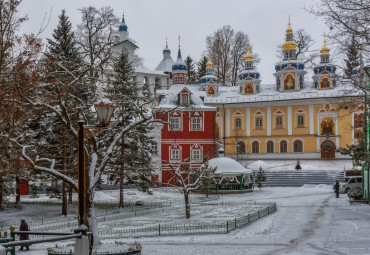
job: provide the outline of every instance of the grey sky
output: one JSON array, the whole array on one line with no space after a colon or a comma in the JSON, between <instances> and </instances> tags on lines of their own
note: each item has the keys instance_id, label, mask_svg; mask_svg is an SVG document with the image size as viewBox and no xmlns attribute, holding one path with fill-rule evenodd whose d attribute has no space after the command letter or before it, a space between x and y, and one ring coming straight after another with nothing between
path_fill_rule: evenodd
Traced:
<instances>
[{"instance_id":1,"label":"grey sky","mask_svg":"<svg viewBox=\"0 0 370 255\"><path fill-rule=\"evenodd\" d=\"M58 16L64 7L74 27L80 22L79 8L91 5L97 7L110 5L114 10L117 16L121 16L124 10L125 18L131 38L135 40L140 48L138 52L140 56L144 58L144 65L153 70L161 60L166 37L168 37L169 45L174 59L176 58L178 35L181 35L181 46L183 57L189 55L197 62L205 49L205 37L225 25L230 25L234 30L248 33L255 52L261 56L261 62L257 67L261 74L262 84L273 83L274 63L278 60L276 56L276 45L284 42L289 13L291 17L291 25L294 30L303 28L311 35L316 42L315 46L319 50L323 44L323 33L328 30L324 23L304 10L303 8L311 6L311 0L187 0L180 1L172 0L58 0L23 0L20 12L28 15L29 21L22 26L21 32L37 32L42 22L44 15L52 10L52 14L50 22L42 37L49 38L58 21ZM311 80L312 74L310 70L305 78Z\"/></svg>"}]
</instances>

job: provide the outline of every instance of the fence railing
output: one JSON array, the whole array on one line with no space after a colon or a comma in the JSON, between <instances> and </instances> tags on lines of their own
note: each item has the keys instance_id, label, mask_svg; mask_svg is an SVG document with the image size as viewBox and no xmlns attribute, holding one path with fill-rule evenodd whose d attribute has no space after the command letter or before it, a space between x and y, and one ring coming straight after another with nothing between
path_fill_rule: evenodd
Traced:
<instances>
[{"instance_id":1,"label":"fence railing","mask_svg":"<svg viewBox=\"0 0 370 255\"><path fill-rule=\"evenodd\" d=\"M236 218L233 220L205 223L207 222L198 223L194 222L190 224L163 224L153 225L141 227L130 227L111 230L99 230L100 238L115 238L138 237L170 236L179 235L188 235L211 234L225 234L229 233L234 230L245 226L255 221L276 211L276 203L272 203L261 209L253 212L241 217Z\"/></svg>"}]
</instances>

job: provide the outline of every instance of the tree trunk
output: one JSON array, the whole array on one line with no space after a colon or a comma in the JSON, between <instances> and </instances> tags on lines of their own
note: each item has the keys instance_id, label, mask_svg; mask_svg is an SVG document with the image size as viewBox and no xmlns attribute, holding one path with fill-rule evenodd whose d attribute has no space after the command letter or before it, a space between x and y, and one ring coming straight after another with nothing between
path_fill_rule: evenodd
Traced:
<instances>
[{"instance_id":1,"label":"tree trunk","mask_svg":"<svg viewBox=\"0 0 370 255\"><path fill-rule=\"evenodd\" d=\"M93 203L95 188L92 189L94 190L89 190L88 194L86 194L86 199L87 199L86 203L87 207L85 209L87 212L87 220L86 224L88 228L88 232L92 232L92 237L93 247L94 249L98 247L100 243L100 238L98 230L97 220L94 207L93 208Z\"/></svg>"},{"instance_id":2,"label":"tree trunk","mask_svg":"<svg viewBox=\"0 0 370 255\"><path fill-rule=\"evenodd\" d=\"M122 136L121 153L121 165L119 179L120 184L119 199L119 208L123 208L124 206L124 189L123 184L124 186L124 154L124 136Z\"/></svg>"},{"instance_id":3,"label":"tree trunk","mask_svg":"<svg viewBox=\"0 0 370 255\"><path fill-rule=\"evenodd\" d=\"M190 209L189 196L188 198L189 192L185 191L184 194L185 203L185 207L186 217L187 219L190 218Z\"/></svg>"},{"instance_id":4,"label":"tree trunk","mask_svg":"<svg viewBox=\"0 0 370 255\"><path fill-rule=\"evenodd\" d=\"M72 204L73 200L72 201L72 196L73 192L72 194L73 189L71 185L69 185L68 196L68 204Z\"/></svg>"},{"instance_id":5,"label":"tree trunk","mask_svg":"<svg viewBox=\"0 0 370 255\"><path fill-rule=\"evenodd\" d=\"M3 201L3 182L4 182L3 180L3 176L0 176L0 209L4 208L2 207Z\"/></svg>"},{"instance_id":6,"label":"tree trunk","mask_svg":"<svg viewBox=\"0 0 370 255\"><path fill-rule=\"evenodd\" d=\"M67 200L66 187L66 183L64 180L62 183L62 215L66 216L67 214ZM67 161L66 152L66 135L65 128L63 128L63 173L66 174L66 159Z\"/></svg>"},{"instance_id":7,"label":"tree trunk","mask_svg":"<svg viewBox=\"0 0 370 255\"><path fill-rule=\"evenodd\" d=\"M18 176L16 176L16 204L19 205L20 203L20 180Z\"/></svg>"}]
</instances>

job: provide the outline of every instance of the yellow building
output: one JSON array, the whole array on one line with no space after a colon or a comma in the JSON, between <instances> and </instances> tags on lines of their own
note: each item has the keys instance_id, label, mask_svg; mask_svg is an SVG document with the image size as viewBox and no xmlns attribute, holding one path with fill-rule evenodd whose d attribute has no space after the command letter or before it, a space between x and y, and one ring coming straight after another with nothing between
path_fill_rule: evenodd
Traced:
<instances>
[{"instance_id":1,"label":"yellow building","mask_svg":"<svg viewBox=\"0 0 370 255\"><path fill-rule=\"evenodd\" d=\"M206 95L203 102L209 106L214 106L218 108L216 115L216 130L220 143L225 148L225 154L253 154L253 158L332 158L339 157L338 148L355 143L362 130L362 122L358 115L364 110L361 104L361 94L353 92L350 85L338 84L335 65L330 63L330 51L324 40L324 46L320 51L321 62L314 70L313 82L305 82L305 76L304 63L296 59L296 44L293 37L293 33L289 23L286 33L286 41L282 44L283 50L283 60L275 65L276 84L268 85L260 85L260 75L253 67L253 57L249 50L245 57L246 67L239 75L238 86L216 86L211 82L203 84Z\"/></svg>"}]
</instances>

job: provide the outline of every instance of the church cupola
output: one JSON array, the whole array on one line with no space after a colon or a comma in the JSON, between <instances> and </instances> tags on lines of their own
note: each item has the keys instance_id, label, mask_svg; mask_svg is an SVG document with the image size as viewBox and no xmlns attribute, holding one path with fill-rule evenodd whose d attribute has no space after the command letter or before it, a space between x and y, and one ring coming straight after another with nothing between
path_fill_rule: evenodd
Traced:
<instances>
[{"instance_id":1,"label":"church cupola","mask_svg":"<svg viewBox=\"0 0 370 255\"><path fill-rule=\"evenodd\" d=\"M219 85L219 81L218 77L214 75L213 70L213 64L210 57L210 53L206 65L206 75L202 76L200 79L200 84L201 90L205 90L208 96L217 96L218 94Z\"/></svg>"},{"instance_id":2,"label":"church cupola","mask_svg":"<svg viewBox=\"0 0 370 255\"><path fill-rule=\"evenodd\" d=\"M291 29L290 16L289 18L288 27L286 31L286 41L282 44L283 60L275 64L275 68L276 72L274 74L276 81L276 89L281 92L299 91L304 88L304 75L307 73L304 69L304 63L296 58L296 43L294 40L292 27Z\"/></svg>"},{"instance_id":3,"label":"church cupola","mask_svg":"<svg viewBox=\"0 0 370 255\"><path fill-rule=\"evenodd\" d=\"M314 70L314 77L313 75L314 84L315 88L320 89L330 89L335 87L336 86L336 82L338 78L338 75L336 75L336 66L331 63L330 62L330 49L327 47L326 42L325 35L324 38L324 45L322 49L320 51L320 56L321 60L319 65L314 67L313 72Z\"/></svg>"},{"instance_id":4,"label":"church cupola","mask_svg":"<svg viewBox=\"0 0 370 255\"><path fill-rule=\"evenodd\" d=\"M172 72L173 84L186 84L187 82L187 75L188 77L187 71L187 67L184 61L182 60L180 42L180 35L179 38L179 46L177 59L173 65L172 66Z\"/></svg>"},{"instance_id":5,"label":"church cupola","mask_svg":"<svg viewBox=\"0 0 370 255\"><path fill-rule=\"evenodd\" d=\"M166 45L163 51L163 58L162 60L155 69L157 71L162 71L167 74L171 74L172 72L172 67L174 63L174 61L171 56L171 52L169 48L168 47L168 42L166 37Z\"/></svg>"},{"instance_id":6,"label":"church cupola","mask_svg":"<svg viewBox=\"0 0 370 255\"><path fill-rule=\"evenodd\" d=\"M254 94L259 92L260 90L260 73L255 70L254 69L254 58L250 51L250 49L248 46L247 52L244 58L245 62L245 69L241 72L238 74L238 78L237 85L238 83L240 89L240 93L244 95L249 94Z\"/></svg>"},{"instance_id":7,"label":"church cupola","mask_svg":"<svg viewBox=\"0 0 370 255\"><path fill-rule=\"evenodd\" d=\"M128 33L128 28L125 22L124 15L123 13L122 17L122 21L119 27L120 39L121 42L127 40L129 38Z\"/></svg>"},{"instance_id":8,"label":"church cupola","mask_svg":"<svg viewBox=\"0 0 370 255\"><path fill-rule=\"evenodd\" d=\"M296 58L296 42L294 41L292 28L290 26L290 16L289 18L288 27L286 31L286 41L282 44L283 52L283 60L295 60Z\"/></svg>"}]
</instances>

